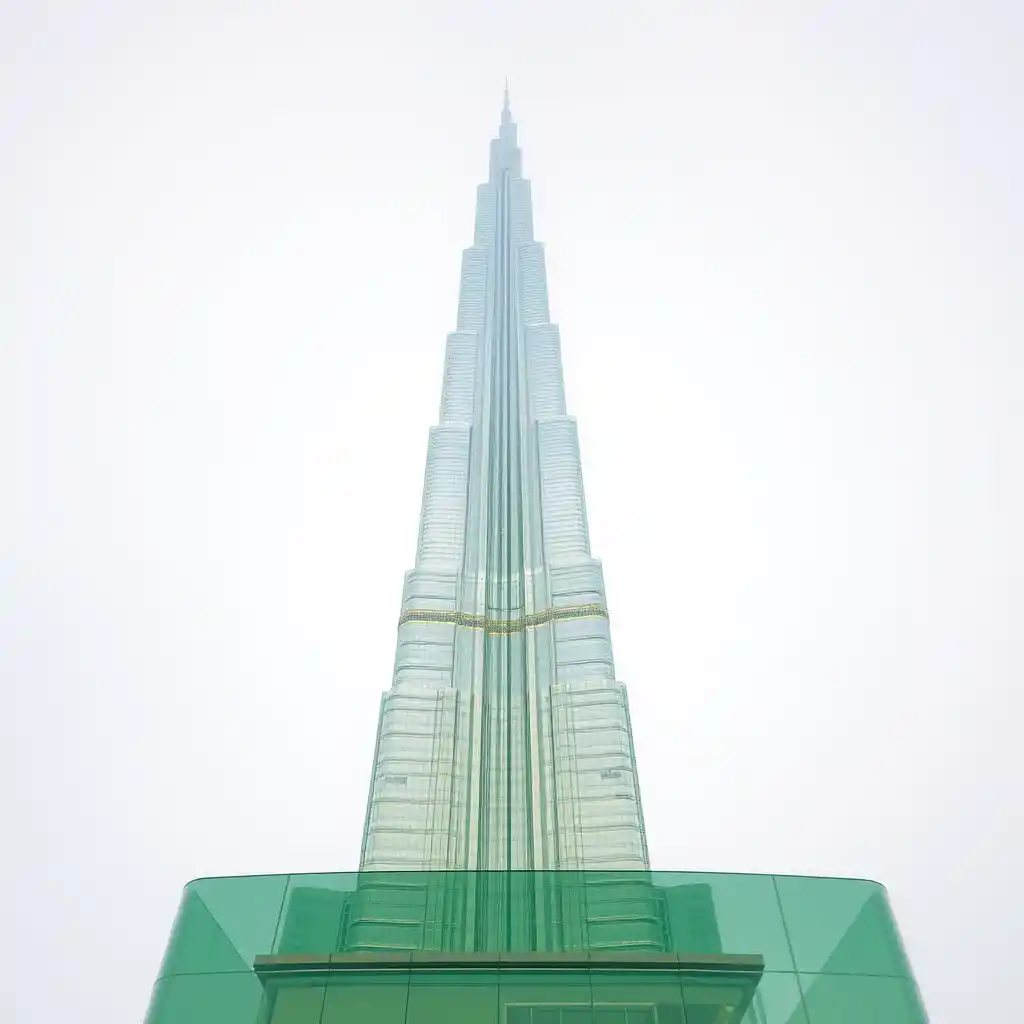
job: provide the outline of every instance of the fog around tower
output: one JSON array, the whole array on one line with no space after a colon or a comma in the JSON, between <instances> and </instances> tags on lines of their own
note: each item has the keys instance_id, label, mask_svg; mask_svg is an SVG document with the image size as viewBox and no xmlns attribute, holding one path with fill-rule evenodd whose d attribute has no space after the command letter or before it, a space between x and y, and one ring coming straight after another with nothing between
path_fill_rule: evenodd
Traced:
<instances>
[{"instance_id":1,"label":"fog around tower","mask_svg":"<svg viewBox=\"0 0 1024 1024\"><path fill-rule=\"evenodd\" d=\"M433 5L51 2L0 12L3 410L3 582L0 586L0 678L6 703L4 755L6 1019L94 1023L141 1019L183 882L200 874L349 869L357 865L380 694L391 682L402 575L413 564L428 428L437 421L446 337L455 316L460 267L507 73L562 347L568 404L579 425L591 543L604 565L618 676L628 687L651 861L659 867L863 875L886 883L933 1021L1002 1017L1022 907L1019 885L1021 522L1021 145L1018 133L1022 15L1018 4L841 4Z\"/></svg>"}]
</instances>

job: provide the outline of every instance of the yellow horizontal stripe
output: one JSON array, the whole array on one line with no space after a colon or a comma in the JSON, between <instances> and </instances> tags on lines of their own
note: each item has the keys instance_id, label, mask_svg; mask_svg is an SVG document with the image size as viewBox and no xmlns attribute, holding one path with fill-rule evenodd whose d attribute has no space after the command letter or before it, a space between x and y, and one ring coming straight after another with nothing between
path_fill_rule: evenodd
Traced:
<instances>
[{"instance_id":1,"label":"yellow horizontal stripe","mask_svg":"<svg viewBox=\"0 0 1024 1024\"><path fill-rule=\"evenodd\" d=\"M463 612L426 609L422 610L409 610L403 613L399 620L399 626L412 622L453 624L460 627L482 629L491 634L509 634L555 621L583 618L609 618L608 609L597 603L546 609L542 611L530 613L515 619L495 619Z\"/></svg>"}]
</instances>

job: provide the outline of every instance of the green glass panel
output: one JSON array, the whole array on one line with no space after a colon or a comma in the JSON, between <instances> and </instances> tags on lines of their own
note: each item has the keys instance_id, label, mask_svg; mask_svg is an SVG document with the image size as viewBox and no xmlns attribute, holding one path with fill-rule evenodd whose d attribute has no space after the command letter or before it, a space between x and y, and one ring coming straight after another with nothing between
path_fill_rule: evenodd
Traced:
<instances>
[{"instance_id":1,"label":"green glass panel","mask_svg":"<svg viewBox=\"0 0 1024 1024\"><path fill-rule=\"evenodd\" d=\"M412 972L409 988L406 1024L499 1024L498 995L498 971L430 971L420 973Z\"/></svg>"},{"instance_id":2,"label":"green glass panel","mask_svg":"<svg viewBox=\"0 0 1024 1024\"><path fill-rule=\"evenodd\" d=\"M670 1024L685 1024L681 983L678 972L643 971L637 972L591 970L591 991L595 1022L611 1024L613 1019L618 1024Z\"/></svg>"},{"instance_id":3,"label":"green glass panel","mask_svg":"<svg viewBox=\"0 0 1024 1024\"><path fill-rule=\"evenodd\" d=\"M343 976L331 979L327 987L321 1024L358 1024L363 1021L373 1024L406 1024L409 986L409 974L404 971L383 972L344 972Z\"/></svg>"},{"instance_id":4,"label":"green glass panel","mask_svg":"<svg viewBox=\"0 0 1024 1024\"><path fill-rule=\"evenodd\" d=\"M583 948L627 950L656 952L668 948L663 896L654 886L647 872L579 872L576 885L584 901L583 913L585 922Z\"/></svg>"},{"instance_id":5,"label":"green glass panel","mask_svg":"<svg viewBox=\"0 0 1024 1024\"><path fill-rule=\"evenodd\" d=\"M777 876L776 883L798 970L812 973L871 974L908 977L909 970L883 888L876 883L857 879L808 878Z\"/></svg>"},{"instance_id":6,"label":"green glass panel","mask_svg":"<svg viewBox=\"0 0 1024 1024\"><path fill-rule=\"evenodd\" d=\"M280 954L324 954L334 952L341 948L341 935L343 920L348 915L355 878L348 874L333 873L314 875L294 875L289 877L284 897L274 952Z\"/></svg>"},{"instance_id":7,"label":"green glass panel","mask_svg":"<svg viewBox=\"0 0 1024 1024\"><path fill-rule=\"evenodd\" d=\"M571 971L549 970L502 970L500 977L500 1002L504 1018L514 1020L518 1017L524 1020L528 1011L531 1016L530 1024L590 1024L592 1017L592 1002L590 976L587 970Z\"/></svg>"},{"instance_id":8,"label":"green glass panel","mask_svg":"<svg viewBox=\"0 0 1024 1024\"><path fill-rule=\"evenodd\" d=\"M763 956L766 970L791 971L795 969L771 876L682 873L653 873L652 881L664 894L671 949L681 952L708 954L757 954Z\"/></svg>"},{"instance_id":9,"label":"green glass panel","mask_svg":"<svg viewBox=\"0 0 1024 1024\"><path fill-rule=\"evenodd\" d=\"M851 998L841 979L901 981L901 985L859 989L870 1011L903 998L916 1014L921 1012L882 887L859 880L684 873L584 872L543 873L393 872L204 879L187 886L160 978L210 977L209 1006L219 1007L227 1023L295 1024L320 1016L332 1024L362 1017L381 1024L614 1024L662 1024L679 1009L679 1024L814 1024L803 1020L794 958L813 984L824 1015L838 998ZM427 956L416 970L352 971L353 956L377 956L390 950L477 954L479 967L432 967ZM669 999L663 968L632 972L610 956L642 957L674 952L710 958L707 968L694 964L683 975L682 1005ZM160 984L150 1019L161 1024L206 1024L188 1006L206 1005L197 990ZM592 998L592 990L633 985L635 994L658 983L665 999ZM558 967L515 966L517 953L566 958ZM719 959L738 954L762 958L765 974ZM257 1005L262 988L252 969L257 956L270 996L261 1014ZM337 951L334 971L324 975L324 956ZM587 967L570 966L585 950L593 953ZM230 976L241 979L240 988L222 987ZM484 966L497 953L502 971ZM819 976L840 978L831 989Z\"/></svg>"},{"instance_id":10,"label":"green glass panel","mask_svg":"<svg viewBox=\"0 0 1024 1024\"><path fill-rule=\"evenodd\" d=\"M232 973L179 975L163 978L156 987L144 1024L263 1024L259 1020L263 989L254 974Z\"/></svg>"},{"instance_id":11,"label":"green glass panel","mask_svg":"<svg viewBox=\"0 0 1024 1024\"><path fill-rule=\"evenodd\" d=\"M724 951L713 887L707 882L693 882L669 887L666 904L669 914L668 926L672 944L677 950L707 953L720 953Z\"/></svg>"},{"instance_id":12,"label":"green glass panel","mask_svg":"<svg viewBox=\"0 0 1024 1024\"><path fill-rule=\"evenodd\" d=\"M906 1024L927 1024L927 1017L918 999L914 985L909 979L892 977L840 975L804 975L800 975L809 1024Z\"/></svg>"},{"instance_id":13,"label":"green glass panel","mask_svg":"<svg viewBox=\"0 0 1024 1024\"><path fill-rule=\"evenodd\" d=\"M686 1024L807 1024L796 976L788 973L767 973L760 977L751 993L747 985L711 972L685 972L682 979Z\"/></svg>"},{"instance_id":14,"label":"green glass panel","mask_svg":"<svg viewBox=\"0 0 1024 1024\"><path fill-rule=\"evenodd\" d=\"M704 972L683 972L681 981L687 1024L738 1024L754 1004L755 995L763 980L762 975L723 971L708 971Z\"/></svg>"},{"instance_id":15,"label":"green glass panel","mask_svg":"<svg viewBox=\"0 0 1024 1024\"><path fill-rule=\"evenodd\" d=\"M247 876L240 878L218 878L202 879L189 883L188 889L199 895L203 902L246 964L251 966L255 956L271 953L278 925L288 878L285 874L268 876Z\"/></svg>"},{"instance_id":16,"label":"green glass panel","mask_svg":"<svg viewBox=\"0 0 1024 1024\"><path fill-rule=\"evenodd\" d=\"M356 878L341 945L346 950L392 950L434 948L458 948L445 945L436 934L432 945L427 940L428 923L432 923L444 933L445 915L436 911L437 900L443 901L443 893L459 884L456 874L416 872L380 872L366 874ZM430 902L433 893L434 905Z\"/></svg>"},{"instance_id":17,"label":"green glass panel","mask_svg":"<svg viewBox=\"0 0 1024 1024\"><path fill-rule=\"evenodd\" d=\"M556 873L528 872L479 872L466 888L466 897L473 909L473 948L513 951L562 948L553 923L564 917L557 908L565 890L574 888L573 879Z\"/></svg>"},{"instance_id":18,"label":"green glass panel","mask_svg":"<svg viewBox=\"0 0 1024 1024\"><path fill-rule=\"evenodd\" d=\"M324 1006L326 983L314 978L291 978L276 979L266 987L260 1019L260 1024L321 1024L322 1014Z\"/></svg>"},{"instance_id":19,"label":"green glass panel","mask_svg":"<svg viewBox=\"0 0 1024 1024\"><path fill-rule=\"evenodd\" d=\"M178 974L244 972L250 971L250 964L244 961L196 891L188 887L184 892L182 901L159 976Z\"/></svg>"},{"instance_id":20,"label":"green glass panel","mask_svg":"<svg viewBox=\"0 0 1024 1024\"><path fill-rule=\"evenodd\" d=\"M809 1024L797 978L794 974L766 973L759 983L749 1006L742 1019L742 1024Z\"/></svg>"}]
</instances>

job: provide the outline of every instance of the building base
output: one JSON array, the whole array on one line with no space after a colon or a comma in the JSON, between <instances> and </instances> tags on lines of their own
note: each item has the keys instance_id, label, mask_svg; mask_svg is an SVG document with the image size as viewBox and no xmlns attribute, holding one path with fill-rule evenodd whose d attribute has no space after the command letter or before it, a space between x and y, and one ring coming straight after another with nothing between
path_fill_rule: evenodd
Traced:
<instances>
[{"instance_id":1,"label":"building base","mask_svg":"<svg viewBox=\"0 0 1024 1024\"><path fill-rule=\"evenodd\" d=\"M145 1024L926 1024L925 1015L881 885L863 880L664 872L394 872L200 879L188 884Z\"/></svg>"}]
</instances>

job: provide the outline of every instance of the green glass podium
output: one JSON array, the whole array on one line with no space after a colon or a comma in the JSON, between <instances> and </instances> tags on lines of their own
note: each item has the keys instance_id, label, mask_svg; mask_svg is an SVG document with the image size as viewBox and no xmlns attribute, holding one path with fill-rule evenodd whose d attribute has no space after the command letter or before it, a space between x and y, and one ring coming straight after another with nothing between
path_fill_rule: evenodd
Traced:
<instances>
[{"instance_id":1,"label":"green glass podium","mask_svg":"<svg viewBox=\"0 0 1024 1024\"><path fill-rule=\"evenodd\" d=\"M857 879L651 871L647 872L379 872L230 877L195 880L186 887L145 1024L925 1024L925 1014L882 886Z\"/></svg>"}]
</instances>

